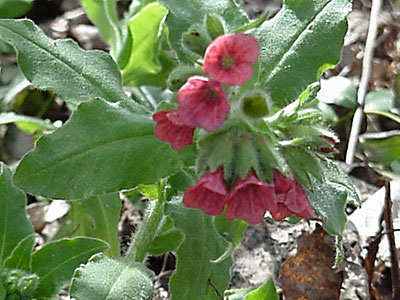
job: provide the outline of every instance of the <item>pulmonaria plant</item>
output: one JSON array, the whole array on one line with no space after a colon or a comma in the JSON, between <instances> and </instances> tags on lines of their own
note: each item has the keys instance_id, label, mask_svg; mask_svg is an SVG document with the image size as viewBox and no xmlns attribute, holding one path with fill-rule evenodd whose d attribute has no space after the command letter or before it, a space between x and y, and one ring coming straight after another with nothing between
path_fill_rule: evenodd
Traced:
<instances>
[{"instance_id":1,"label":"pulmonaria plant","mask_svg":"<svg viewBox=\"0 0 400 300\"><path fill-rule=\"evenodd\" d=\"M226 34L217 37L208 47L205 52L203 70L206 74L210 75L213 79L202 76L190 76L177 93L178 109L173 111L167 110L158 112L152 117L156 122L155 133L156 137L163 141L170 142L173 149L179 150L192 143L193 132L196 127L200 127L208 131L216 131L222 127L230 112L231 106L223 87L223 83L233 86L241 85L251 79L253 72L253 64L257 62L259 54L259 48L257 40L249 34ZM184 193L183 202L187 207L200 209L205 213L211 215L218 215L225 211L228 220L239 218L255 225L263 220L265 214L268 210L275 220L281 220L293 214L299 217L309 217L315 214L301 185L297 180L283 176L279 171L274 170L275 181L270 183L260 180L254 171L255 165L248 165L245 178L237 175L224 177L222 161L215 172L206 171L197 182ZM260 107L266 107L264 93L257 93L257 96L243 96L240 106L247 102L247 106ZM228 188L226 181L233 180L234 185ZM220 147L235 147L228 144L219 144ZM268 111L264 108L260 114L264 114ZM321 152L327 152L325 148L321 148ZM326 140L332 138L322 137ZM254 115L253 111L250 116Z\"/></svg>"}]
</instances>

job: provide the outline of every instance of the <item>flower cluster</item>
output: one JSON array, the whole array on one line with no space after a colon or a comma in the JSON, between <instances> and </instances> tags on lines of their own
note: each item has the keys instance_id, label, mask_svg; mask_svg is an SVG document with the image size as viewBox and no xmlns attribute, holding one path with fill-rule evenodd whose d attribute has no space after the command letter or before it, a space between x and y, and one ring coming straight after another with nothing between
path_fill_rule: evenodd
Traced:
<instances>
[{"instance_id":1,"label":"flower cluster","mask_svg":"<svg viewBox=\"0 0 400 300\"><path fill-rule=\"evenodd\" d=\"M243 84L253 76L253 64L257 61L259 54L259 48L257 40L252 36L245 34L225 34L217 37L208 47L205 52L203 70L209 77L201 76L191 76L179 90L177 96L178 106L177 110L163 110L154 114L153 118L156 123L155 136L159 139L170 143L173 149L179 150L193 143L193 134L196 127L200 127L208 131L214 131L219 129L226 119L230 111L230 103L225 93L223 85L236 86ZM211 215L218 215L225 211L228 220L239 218L253 224L261 222L268 210L274 219L280 220L293 214L300 217L307 217L315 214L302 187L296 180L286 177L274 169L274 183L261 182L251 167L245 178L233 178L234 185L228 190L226 186L222 166L214 172L207 172L191 187L186 190L183 197L184 206L201 209L205 213ZM257 96L250 99L257 100Z\"/></svg>"},{"instance_id":2,"label":"flower cluster","mask_svg":"<svg viewBox=\"0 0 400 300\"><path fill-rule=\"evenodd\" d=\"M178 105L178 110L163 110L153 115L153 119L156 123L155 132L156 137L162 141L169 142L174 150L179 150L192 143L193 131L197 126L209 131L214 131L219 129L229 114L230 108L230 104L225 94L222 84L224 83L233 86L242 84L250 79L253 73L253 64L257 61L259 53L258 41L252 36L245 34L226 34L218 37L209 45L205 53L203 69L204 73L208 74L211 78L203 76L191 76L179 90L177 95Z\"/></svg>"},{"instance_id":3,"label":"flower cluster","mask_svg":"<svg viewBox=\"0 0 400 300\"><path fill-rule=\"evenodd\" d=\"M239 178L235 184L228 193L224 183L222 167L215 172L203 175L195 185L186 190L183 199L183 203L188 207L201 209L205 213L211 215L220 215L226 207L226 216L228 220L232 220L236 218L242 219L252 224L256 224L262 221L266 212L269 211L275 220L281 220L291 215L295 215L299 217L307 217L315 215L308 198L300 184L295 180L284 176L278 171L274 169L274 184L269 184L261 182L251 169L244 180Z\"/></svg>"}]
</instances>

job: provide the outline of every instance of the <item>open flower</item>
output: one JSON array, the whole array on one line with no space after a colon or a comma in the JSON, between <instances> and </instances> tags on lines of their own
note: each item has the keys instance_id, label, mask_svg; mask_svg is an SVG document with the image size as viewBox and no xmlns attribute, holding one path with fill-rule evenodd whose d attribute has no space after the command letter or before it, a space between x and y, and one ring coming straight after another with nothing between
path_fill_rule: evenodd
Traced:
<instances>
[{"instance_id":1,"label":"open flower","mask_svg":"<svg viewBox=\"0 0 400 300\"><path fill-rule=\"evenodd\" d=\"M188 145L192 144L193 140L193 136L194 128L188 126L183 123L180 119L178 112L174 110L165 110L157 112L153 115L153 119L156 123L155 130L155 135L158 139L162 141L169 142L174 150L179 150L183 148Z\"/></svg>"},{"instance_id":2,"label":"open flower","mask_svg":"<svg viewBox=\"0 0 400 300\"><path fill-rule=\"evenodd\" d=\"M180 89L177 97L179 105L178 110L179 115L183 123L190 127L195 127L199 126L210 131L217 130L222 124L228 115L230 108L229 102L220 83L201 76L192 76L187 81Z\"/></svg>"},{"instance_id":3,"label":"open flower","mask_svg":"<svg viewBox=\"0 0 400 300\"><path fill-rule=\"evenodd\" d=\"M197 208L201 209L205 213L211 215L217 215L221 214L223 210L226 203L226 196L227 192L224 183L222 168L219 168L216 172L212 173L208 172L199 179L195 185L187 189L184 194L183 201L184 205L191 208Z\"/></svg>"},{"instance_id":4,"label":"open flower","mask_svg":"<svg viewBox=\"0 0 400 300\"><path fill-rule=\"evenodd\" d=\"M256 224L262 221L267 210L274 212L276 209L276 205L274 197L274 185L261 182L256 176L253 171L249 171L245 179L239 178L229 194L226 215L228 220L232 220L236 218L240 218L252 224Z\"/></svg>"},{"instance_id":5,"label":"open flower","mask_svg":"<svg viewBox=\"0 0 400 300\"><path fill-rule=\"evenodd\" d=\"M218 81L233 86L240 85L249 80L253 74L253 64L257 61L259 54L259 48L257 40L253 36L245 34L226 34L218 37L209 45L206 51L204 59L203 71Z\"/></svg>"},{"instance_id":6,"label":"open flower","mask_svg":"<svg viewBox=\"0 0 400 300\"><path fill-rule=\"evenodd\" d=\"M275 188L277 207L276 211L271 211L271 214L275 220L281 220L291 215L295 215L302 218L316 215L310 204L308 198L299 182L293 179L284 176L278 171L274 169L274 178Z\"/></svg>"}]
</instances>

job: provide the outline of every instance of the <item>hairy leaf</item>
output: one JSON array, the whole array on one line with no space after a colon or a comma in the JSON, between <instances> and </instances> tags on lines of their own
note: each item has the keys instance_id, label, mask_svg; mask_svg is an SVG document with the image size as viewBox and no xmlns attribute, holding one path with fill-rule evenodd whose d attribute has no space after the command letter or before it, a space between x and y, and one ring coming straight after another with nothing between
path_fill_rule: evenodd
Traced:
<instances>
[{"instance_id":1,"label":"hairy leaf","mask_svg":"<svg viewBox=\"0 0 400 300\"><path fill-rule=\"evenodd\" d=\"M78 300L145 300L150 296L152 289L152 273L141 264L137 263L131 264L122 260L111 259L101 254L97 254L91 258L89 262L75 271L71 284L70 291L71 296Z\"/></svg>"},{"instance_id":2,"label":"hairy leaf","mask_svg":"<svg viewBox=\"0 0 400 300\"><path fill-rule=\"evenodd\" d=\"M179 152L172 150L169 145L156 139L153 134L153 121L147 116L140 115L116 104L111 104L99 99L81 104L78 109L63 127L51 134L43 137L38 141L35 149L24 157L17 169L14 179L17 184L31 194L60 199L84 199L96 195L101 195L135 187L140 183L147 184L152 183L177 171L182 167L185 153L190 154L190 147ZM158 166L153 168L148 166Z\"/></svg>"},{"instance_id":3,"label":"hairy leaf","mask_svg":"<svg viewBox=\"0 0 400 300\"><path fill-rule=\"evenodd\" d=\"M256 29L253 33L258 39L260 44L261 84L266 88L277 107L282 107L289 103L294 101L309 84L319 79L322 72L336 64L339 60L344 37L347 27L346 16L351 9L351 2L347 0L286 0L280 12L273 18Z\"/></svg>"},{"instance_id":4,"label":"hairy leaf","mask_svg":"<svg viewBox=\"0 0 400 300\"><path fill-rule=\"evenodd\" d=\"M15 48L17 52L19 66L28 80L34 85L40 89L47 89L54 90L65 101L77 104L99 97L111 102L115 102L127 99L122 89L121 82L121 77L118 68L109 55L104 52L95 50L89 51L82 50L75 42L69 39L59 40L53 40L49 38L35 25L31 21L26 19L18 20L11 20L5 19L0 21L0 38L10 42Z\"/></svg>"}]
</instances>

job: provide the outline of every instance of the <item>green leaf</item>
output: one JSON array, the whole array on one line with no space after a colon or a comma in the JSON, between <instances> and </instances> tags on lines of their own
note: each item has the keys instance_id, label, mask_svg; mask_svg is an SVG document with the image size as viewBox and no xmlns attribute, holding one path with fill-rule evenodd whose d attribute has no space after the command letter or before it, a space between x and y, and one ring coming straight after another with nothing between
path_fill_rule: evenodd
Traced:
<instances>
[{"instance_id":1,"label":"green leaf","mask_svg":"<svg viewBox=\"0 0 400 300\"><path fill-rule=\"evenodd\" d=\"M113 48L115 49L117 41L120 37L120 33L118 27L118 22L116 2L115 0L81 0L81 4L91 22L96 25L99 30L99 34L101 38Z\"/></svg>"},{"instance_id":2,"label":"green leaf","mask_svg":"<svg viewBox=\"0 0 400 300\"><path fill-rule=\"evenodd\" d=\"M395 106L395 102L396 96L393 90L389 89L381 89L383 90L368 92L365 98L364 112L371 111L381 111L390 112L393 107Z\"/></svg>"},{"instance_id":3,"label":"green leaf","mask_svg":"<svg viewBox=\"0 0 400 300\"><path fill-rule=\"evenodd\" d=\"M340 57L344 37L347 28L346 16L351 9L351 2L347 0L285 0L281 11L273 18L256 29L253 33L260 43L260 63L263 67L261 71L261 83L268 91L277 108L282 107L289 103L294 101L309 84L319 79L323 71L337 63Z\"/></svg>"},{"instance_id":4,"label":"green leaf","mask_svg":"<svg viewBox=\"0 0 400 300\"><path fill-rule=\"evenodd\" d=\"M180 201L177 202L170 202L166 204L167 212L173 219L177 228L184 234L185 238L177 252L177 262L176 271L170 280L170 291L172 295L172 300L189 300L220 299L208 283L209 280L222 295L229 282L230 278L229 270L232 264L232 259L229 257L219 263L211 263L225 253L230 244L217 233L213 224L213 218L196 209L185 208Z\"/></svg>"},{"instance_id":5,"label":"green leaf","mask_svg":"<svg viewBox=\"0 0 400 300\"><path fill-rule=\"evenodd\" d=\"M169 8L169 14L167 20L167 24L169 29L171 46L176 52L180 60L184 62L189 62L192 60L187 52L183 47L181 41L183 33L194 24L203 24L206 15L217 14L224 20L225 30L227 32L233 32L240 27L247 24L248 20L243 11L242 11L234 0L208 1L207 0L187 1L183 6L181 0L160 0L159 2Z\"/></svg>"},{"instance_id":6,"label":"green leaf","mask_svg":"<svg viewBox=\"0 0 400 300\"><path fill-rule=\"evenodd\" d=\"M322 216L323 220L323 225L326 231L331 234L341 236L347 220L345 212L345 207L348 202L352 202L356 204L359 204L358 196L349 180L348 176L339 170L337 166L333 162L327 161L321 161L321 164L325 178L324 184L319 183L315 178L312 178L313 184L313 190L307 190L307 194L310 200L311 205L316 211L318 215Z\"/></svg>"},{"instance_id":7,"label":"green leaf","mask_svg":"<svg viewBox=\"0 0 400 300\"><path fill-rule=\"evenodd\" d=\"M21 241L14 249L10 256L5 260L4 265L5 268L18 269L22 269L30 272L31 266L32 250L33 250L36 234L31 234Z\"/></svg>"},{"instance_id":8,"label":"green leaf","mask_svg":"<svg viewBox=\"0 0 400 300\"><path fill-rule=\"evenodd\" d=\"M153 134L153 121L148 117L130 111L124 107L106 102L99 98L89 102L81 104L78 109L63 127L51 134L43 137L38 141L35 149L24 157L19 165L14 178L15 182L31 194L60 199L84 199L96 195L114 192L135 187L139 184L150 184L179 170L183 165L183 161L187 155L191 155L190 148L178 152L172 150L168 144L158 141ZM150 168L153 164L156 168Z\"/></svg>"},{"instance_id":9,"label":"green leaf","mask_svg":"<svg viewBox=\"0 0 400 300\"><path fill-rule=\"evenodd\" d=\"M361 135L359 139L361 148L367 157L369 162L374 162L385 165L389 165L393 162L400 159L400 130L393 130L393 131L374 133L370 133Z\"/></svg>"},{"instance_id":10,"label":"green leaf","mask_svg":"<svg viewBox=\"0 0 400 300\"><path fill-rule=\"evenodd\" d=\"M35 25L31 21L26 19L20 20L9 20L5 19L0 21L0 38L10 42L15 48L18 54L18 60L19 66L28 80L34 85L40 89L47 89L54 90L64 100L74 104L78 104L99 97L111 102L115 102L127 99L122 89L120 73L115 63L107 53L95 50L89 51L82 50L75 42L69 39L59 40L53 40L49 38Z\"/></svg>"},{"instance_id":11,"label":"green leaf","mask_svg":"<svg viewBox=\"0 0 400 300\"><path fill-rule=\"evenodd\" d=\"M0 18L14 18L22 16L28 12L32 6L34 0L0 0Z\"/></svg>"},{"instance_id":12,"label":"green leaf","mask_svg":"<svg viewBox=\"0 0 400 300\"><path fill-rule=\"evenodd\" d=\"M268 281L261 286L247 294L244 300L258 300L262 299L269 300L277 300L279 299L275 286L274 282L272 278L271 277Z\"/></svg>"},{"instance_id":13,"label":"green leaf","mask_svg":"<svg viewBox=\"0 0 400 300\"><path fill-rule=\"evenodd\" d=\"M5 124L14 123L22 130L29 134L32 134L38 131L49 130L55 130L56 128L54 125L39 118L28 116L15 114L14 112L5 112L0 114L0 124Z\"/></svg>"},{"instance_id":14,"label":"green leaf","mask_svg":"<svg viewBox=\"0 0 400 300\"><path fill-rule=\"evenodd\" d=\"M32 226L27 218L25 210L26 202L26 198L24 193L13 185L11 178L11 173L7 166L0 162L0 242L0 268L4 262L12 253L22 240L34 233Z\"/></svg>"},{"instance_id":15,"label":"green leaf","mask_svg":"<svg viewBox=\"0 0 400 300\"><path fill-rule=\"evenodd\" d=\"M79 201L70 201L71 208L63 223L66 228L59 233L64 236L84 236L97 238L107 242L109 244L109 248L105 253L106 255L113 256L119 256L120 252L120 243L118 237L118 224L120 219L121 201L117 193L98 196L94 196L90 198Z\"/></svg>"},{"instance_id":16,"label":"green leaf","mask_svg":"<svg viewBox=\"0 0 400 300\"><path fill-rule=\"evenodd\" d=\"M339 76L335 76L325 80L321 80L321 88L318 93L317 98L322 102L328 104L336 104L336 105L348 108L356 108L358 104L357 101L357 90L355 86L350 79L343 77Z\"/></svg>"},{"instance_id":17,"label":"green leaf","mask_svg":"<svg viewBox=\"0 0 400 300\"><path fill-rule=\"evenodd\" d=\"M71 283L70 292L71 296L78 300L143 300L148 299L152 291L152 273L141 264L137 263L132 264L121 260L111 259L101 254L97 254L91 258L87 264L78 268L75 272Z\"/></svg>"},{"instance_id":18,"label":"green leaf","mask_svg":"<svg viewBox=\"0 0 400 300\"><path fill-rule=\"evenodd\" d=\"M39 286L36 292L36 297L41 298L50 297L58 293L60 289L67 285L71 279L74 271L80 264L85 263L94 254L106 250L108 247L106 243L98 239L79 237L81 238L64 239L49 243L44 246L33 254L32 261L32 271L40 276L40 281Z\"/></svg>"},{"instance_id":19,"label":"green leaf","mask_svg":"<svg viewBox=\"0 0 400 300\"><path fill-rule=\"evenodd\" d=\"M131 41L132 43L130 56L127 64L122 71L123 80L125 84L136 85L142 75L156 74L161 71L161 66L159 61L159 57L161 44L160 42L163 32L162 28L167 14L167 9L157 3L151 3L142 9L134 18L129 21L129 29L132 37Z\"/></svg>"},{"instance_id":20,"label":"green leaf","mask_svg":"<svg viewBox=\"0 0 400 300\"><path fill-rule=\"evenodd\" d=\"M2 283L0 283L0 300L5 300L6 295L6 291Z\"/></svg>"},{"instance_id":21,"label":"green leaf","mask_svg":"<svg viewBox=\"0 0 400 300\"><path fill-rule=\"evenodd\" d=\"M150 253L153 255L161 255L171 251L176 250L183 240L183 236L181 232L175 227L173 222L171 218L166 218L159 232L150 245L148 251Z\"/></svg>"}]
</instances>

